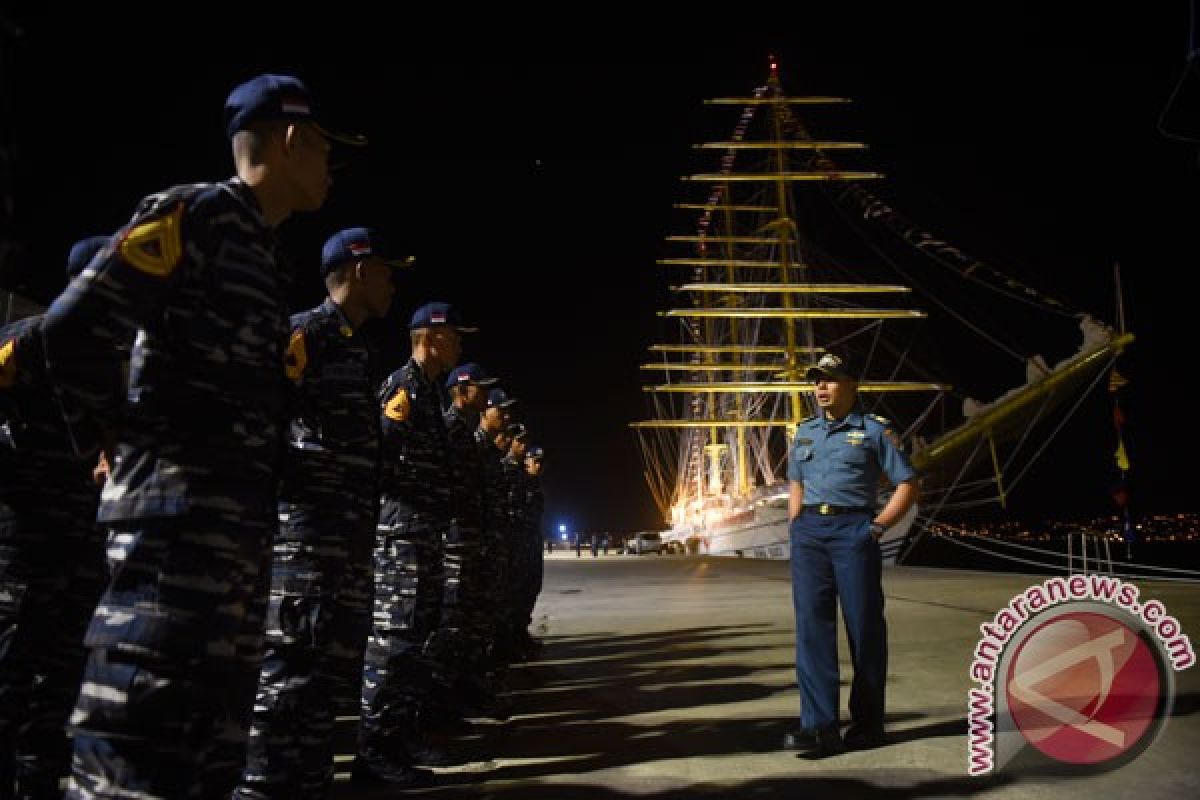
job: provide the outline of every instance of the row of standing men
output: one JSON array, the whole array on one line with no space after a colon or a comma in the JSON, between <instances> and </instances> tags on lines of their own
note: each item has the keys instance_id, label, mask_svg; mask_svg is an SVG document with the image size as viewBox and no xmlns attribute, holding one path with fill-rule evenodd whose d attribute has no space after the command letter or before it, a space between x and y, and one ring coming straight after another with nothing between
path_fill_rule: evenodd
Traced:
<instances>
[{"instance_id":1,"label":"row of standing men","mask_svg":"<svg viewBox=\"0 0 1200 800\"><path fill-rule=\"evenodd\" d=\"M338 137L317 124L305 85L291 76L262 75L232 90L224 114L238 176L224 182L178 186L147 197L119 232L81 244L68 259L75 276L45 314L4 328L0 357L5 440L0 449L0 694L1 796L51 797L69 764L68 797L327 797L332 776L330 738L338 696L359 695L361 711L356 781L419 786L432 780L417 764L444 761L429 736L458 728L470 714L504 716L504 668L535 645L526 630L540 583L540 449L526 450L524 430L509 419L511 401L476 364L457 365L464 326L448 303L427 303L409 321L413 357L375 390L360 327L392 305L392 269L371 229L346 229L328 239L320 265L329 296L319 307L289 317L283 298L290 274L274 229L293 212L319 209L329 188L328 155ZM84 465L98 458L108 473L98 501Z\"/></svg>"}]
</instances>

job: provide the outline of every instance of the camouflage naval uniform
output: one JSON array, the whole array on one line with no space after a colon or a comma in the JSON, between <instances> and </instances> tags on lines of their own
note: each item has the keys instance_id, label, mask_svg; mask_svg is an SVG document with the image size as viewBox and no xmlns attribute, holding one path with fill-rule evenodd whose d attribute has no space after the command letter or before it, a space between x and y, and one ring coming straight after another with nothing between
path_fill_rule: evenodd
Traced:
<instances>
[{"instance_id":1,"label":"camouflage naval uniform","mask_svg":"<svg viewBox=\"0 0 1200 800\"><path fill-rule=\"evenodd\" d=\"M505 663L506 643L504 635L507 596L505 588L509 579L508 555L509 507L506 480L502 461L503 457L495 445L490 434L481 427L475 430L475 439L483 469L483 553L485 574L481 583L489 605L487 637L490 645L492 668L502 668Z\"/></svg>"},{"instance_id":2,"label":"camouflage naval uniform","mask_svg":"<svg viewBox=\"0 0 1200 800\"><path fill-rule=\"evenodd\" d=\"M483 669L482 658L488 637L487 628L488 601L483 582L483 468L474 435L479 415L450 405L444 413L450 457L453 517L445 542L445 573L446 583L440 627L427 646L439 683L452 690Z\"/></svg>"},{"instance_id":3,"label":"camouflage naval uniform","mask_svg":"<svg viewBox=\"0 0 1200 800\"><path fill-rule=\"evenodd\" d=\"M95 525L97 493L87 467L75 454L46 371L40 332L41 317L35 315L0 329L0 642L0 798L38 798L60 795L59 780L68 774L71 751L64 727L77 694L86 654L81 640L105 584L104 542ZM17 794L12 794L15 771Z\"/></svg>"},{"instance_id":4,"label":"camouflage naval uniform","mask_svg":"<svg viewBox=\"0 0 1200 800\"><path fill-rule=\"evenodd\" d=\"M291 382L288 440L283 470L266 629L266 652L260 676L244 776L237 798L320 798L326 796L333 777L332 738L334 689L338 679L359 665L369 626L369 581L377 506L376 490L379 424L368 372L368 352L364 340L334 302L327 298L320 307L292 316L286 368Z\"/></svg>"},{"instance_id":5,"label":"camouflage naval uniform","mask_svg":"<svg viewBox=\"0 0 1200 800\"><path fill-rule=\"evenodd\" d=\"M71 423L78 452L91 455L101 443L100 421L117 432L111 475L101 497L99 519L109 526L108 556L112 576L84 638L90 654L71 723L76 736L69 797L220 797L232 791L244 762L244 746L261 654L271 539L275 526L287 317L284 295L287 279L276 239L251 190L237 178L219 183L178 187L146 198L114 242L53 304L43 323L50 372L71 405L85 412ZM116 344L135 330L127 389L121 382Z\"/></svg>"},{"instance_id":6,"label":"camouflage naval uniform","mask_svg":"<svg viewBox=\"0 0 1200 800\"><path fill-rule=\"evenodd\" d=\"M523 493L522 497L524 527L521 531L522 560L524 573L519 585L516 601L516 626L518 636L523 640L528 639L527 629L532 622L532 613L542 586L544 569L542 524L544 508L544 498L540 479L525 472L523 476Z\"/></svg>"},{"instance_id":7,"label":"camouflage naval uniform","mask_svg":"<svg viewBox=\"0 0 1200 800\"><path fill-rule=\"evenodd\" d=\"M447 443L440 388L414 359L388 377L379 391L382 408L381 495L375 546L375 587L373 625L364 660L359 752L368 764L385 768L409 760L405 739L416 731L417 713L430 685L429 665L421 653L427 638L438 627L444 590L443 567L443 535L450 522L450 486Z\"/></svg>"},{"instance_id":8,"label":"camouflage naval uniform","mask_svg":"<svg viewBox=\"0 0 1200 800\"><path fill-rule=\"evenodd\" d=\"M520 617L530 566L526 552L526 475L522 460L517 460L507 454L501 461L505 486L506 516L505 552L507 575L503 591L503 624L499 632L504 641L505 651L510 659L516 656L523 628Z\"/></svg>"}]
</instances>

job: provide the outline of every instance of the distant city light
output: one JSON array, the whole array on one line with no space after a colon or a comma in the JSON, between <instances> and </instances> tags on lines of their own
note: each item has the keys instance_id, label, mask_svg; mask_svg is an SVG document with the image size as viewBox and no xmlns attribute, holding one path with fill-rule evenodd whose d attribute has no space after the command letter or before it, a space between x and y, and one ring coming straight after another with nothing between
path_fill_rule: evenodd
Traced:
<instances>
[{"instance_id":1,"label":"distant city light","mask_svg":"<svg viewBox=\"0 0 1200 800\"><path fill-rule=\"evenodd\" d=\"M564 523L560 523L559 528L559 532L561 533L565 533L567 529L567 527Z\"/></svg>"},{"instance_id":2,"label":"distant city light","mask_svg":"<svg viewBox=\"0 0 1200 800\"><path fill-rule=\"evenodd\" d=\"M567 541L568 537L566 533L565 532L561 534L561 540L563 541Z\"/></svg>"}]
</instances>

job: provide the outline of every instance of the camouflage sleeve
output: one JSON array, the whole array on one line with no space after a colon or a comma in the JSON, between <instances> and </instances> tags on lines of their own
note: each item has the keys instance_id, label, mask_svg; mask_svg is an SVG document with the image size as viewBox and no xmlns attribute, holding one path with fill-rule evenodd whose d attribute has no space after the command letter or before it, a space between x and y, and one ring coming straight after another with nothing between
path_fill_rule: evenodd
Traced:
<instances>
[{"instance_id":1,"label":"camouflage sleeve","mask_svg":"<svg viewBox=\"0 0 1200 800\"><path fill-rule=\"evenodd\" d=\"M65 408L76 410L66 420L77 453L90 458L102 444L105 430L114 428L123 410L125 399L122 344L132 341L137 330L161 316L166 301L179 280L182 262L202 259L194 230L200 227L188 210L185 198L168 193L146 199L130 223L126 225L52 304L42 321L46 363Z\"/></svg>"}]
</instances>

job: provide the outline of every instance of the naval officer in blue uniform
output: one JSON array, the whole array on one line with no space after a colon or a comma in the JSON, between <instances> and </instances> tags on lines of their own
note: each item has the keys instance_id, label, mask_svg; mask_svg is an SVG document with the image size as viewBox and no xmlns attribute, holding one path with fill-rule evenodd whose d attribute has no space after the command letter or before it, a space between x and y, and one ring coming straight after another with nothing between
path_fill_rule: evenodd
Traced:
<instances>
[{"instance_id":1,"label":"naval officer in blue uniform","mask_svg":"<svg viewBox=\"0 0 1200 800\"><path fill-rule=\"evenodd\" d=\"M916 500L918 491L915 472L903 450L902 442L888 419L862 412L857 400L858 380L841 358L828 352L806 374L814 383L819 415L800 423L789 456L789 507L792 585L796 627L796 669L801 698L801 728L785 735L784 748L806 750L819 757L838 754L847 747L864 748L882 745L887 655L879 535L903 516ZM836 610L840 600L855 672L848 706L852 723L843 741L839 726L839 675L837 649ZM885 506L877 510L877 496L882 474L896 487Z\"/></svg>"}]
</instances>

